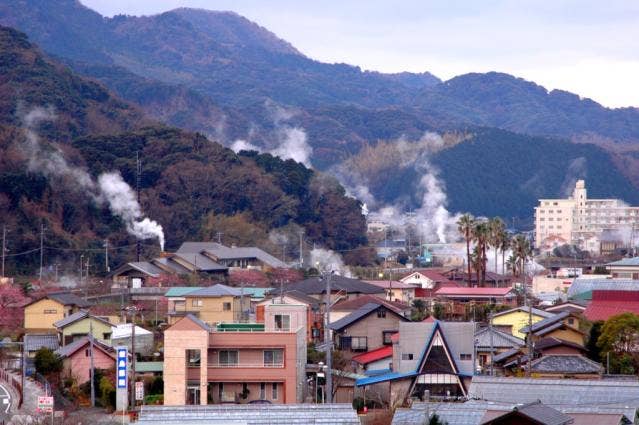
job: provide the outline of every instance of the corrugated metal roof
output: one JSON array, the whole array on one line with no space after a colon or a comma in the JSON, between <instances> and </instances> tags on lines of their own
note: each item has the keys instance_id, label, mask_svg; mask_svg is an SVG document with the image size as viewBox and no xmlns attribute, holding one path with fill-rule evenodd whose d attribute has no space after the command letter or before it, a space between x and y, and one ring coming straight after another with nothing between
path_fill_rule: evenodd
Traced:
<instances>
[{"instance_id":1,"label":"corrugated metal roof","mask_svg":"<svg viewBox=\"0 0 639 425\"><path fill-rule=\"evenodd\" d=\"M203 272L214 271L223 271L229 269L222 265L201 254L197 253L177 253L168 258L175 262L180 259L190 264L199 271L205 271Z\"/></svg>"},{"instance_id":2,"label":"corrugated metal roof","mask_svg":"<svg viewBox=\"0 0 639 425\"><path fill-rule=\"evenodd\" d=\"M612 316L624 313L630 313L639 314L639 291L619 291L613 290L607 291L595 290L592 294L592 301L588 306L583 313L586 318L591 321L604 321Z\"/></svg>"},{"instance_id":3,"label":"corrugated metal roof","mask_svg":"<svg viewBox=\"0 0 639 425\"><path fill-rule=\"evenodd\" d=\"M142 406L138 423L142 425L161 424L195 425L214 424L278 425L289 424L325 424L348 425L359 425L360 422L356 412L350 404L266 404L254 405L246 404L242 405L226 404L191 406Z\"/></svg>"},{"instance_id":4,"label":"corrugated metal roof","mask_svg":"<svg viewBox=\"0 0 639 425\"><path fill-rule=\"evenodd\" d=\"M389 345L357 355L352 358L352 361L362 364L367 364L379 360L393 356L393 347Z\"/></svg>"},{"instance_id":5,"label":"corrugated metal roof","mask_svg":"<svg viewBox=\"0 0 639 425\"><path fill-rule=\"evenodd\" d=\"M606 264L606 266L639 266L639 257L634 257L632 258L624 258L620 260Z\"/></svg>"},{"instance_id":6,"label":"corrugated metal roof","mask_svg":"<svg viewBox=\"0 0 639 425\"><path fill-rule=\"evenodd\" d=\"M23 339L24 345L26 351L36 351L42 348L48 348L54 351L59 348L59 343L58 338L56 334L25 334Z\"/></svg>"},{"instance_id":7,"label":"corrugated metal roof","mask_svg":"<svg viewBox=\"0 0 639 425\"><path fill-rule=\"evenodd\" d=\"M151 263L145 261L143 262L130 262L126 264L130 267L153 277L158 277L162 274L162 270Z\"/></svg>"}]
</instances>

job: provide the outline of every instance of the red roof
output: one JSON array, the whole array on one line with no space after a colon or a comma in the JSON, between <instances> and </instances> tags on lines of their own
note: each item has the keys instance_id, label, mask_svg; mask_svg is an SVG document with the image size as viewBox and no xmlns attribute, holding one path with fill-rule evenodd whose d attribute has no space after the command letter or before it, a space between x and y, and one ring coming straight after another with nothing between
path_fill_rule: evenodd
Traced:
<instances>
[{"instance_id":1,"label":"red roof","mask_svg":"<svg viewBox=\"0 0 639 425\"><path fill-rule=\"evenodd\" d=\"M429 316L423 320L422 321L422 322L429 323L433 323L435 322L435 318L433 316Z\"/></svg>"},{"instance_id":2,"label":"red roof","mask_svg":"<svg viewBox=\"0 0 639 425\"><path fill-rule=\"evenodd\" d=\"M588 306L583 313L586 318L591 321L604 321L612 316L624 313L633 313L639 315L639 291L596 290L593 290L592 297L592 301Z\"/></svg>"},{"instance_id":3,"label":"red roof","mask_svg":"<svg viewBox=\"0 0 639 425\"><path fill-rule=\"evenodd\" d=\"M441 288L454 287L461 287L459 283L452 281L447 280L442 282L437 282L432 289L428 289L416 288L415 291L415 298L432 298L436 295L435 292Z\"/></svg>"},{"instance_id":4,"label":"red roof","mask_svg":"<svg viewBox=\"0 0 639 425\"><path fill-rule=\"evenodd\" d=\"M393 350L392 346L385 346L365 353L363 353L353 357L352 360L363 365L386 358L393 356Z\"/></svg>"},{"instance_id":5,"label":"red roof","mask_svg":"<svg viewBox=\"0 0 639 425\"><path fill-rule=\"evenodd\" d=\"M442 274L445 271L441 269L418 269L420 270L415 270L408 273L399 280L401 280L406 278L416 273L420 273L429 279L437 282L450 280Z\"/></svg>"},{"instance_id":6,"label":"red roof","mask_svg":"<svg viewBox=\"0 0 639 425\"><path fill-rule=\"evenodd\" d=\"M438 296L467 297L471 298L474 297L502 297L507 295L514 291L512 287L499 288L489 287L443 287L436 291L434 295Z\"/></svg>"}]
</instances>

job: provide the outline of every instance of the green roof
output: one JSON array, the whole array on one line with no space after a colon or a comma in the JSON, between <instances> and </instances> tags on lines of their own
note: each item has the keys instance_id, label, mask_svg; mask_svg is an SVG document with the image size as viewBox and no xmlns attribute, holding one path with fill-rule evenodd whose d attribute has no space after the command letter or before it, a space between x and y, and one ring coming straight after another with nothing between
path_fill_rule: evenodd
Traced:
<instances>
[{"instance_id":1,"label":"green roof","mask_svg":"<svg viewBox=\"0 0 639 425\"><path fill-rule=\"evenodd\" d=\"M588 301L592 300L592 290L590 290L575 295L569 298L572 300L583 301Z\"/></svg>"},{"instance_id":2,"label":"green roof","mask_svg":"<svg viewBox=\"0 0 639 425\"><path fill-rule=\"evenodd\" d=\"M201 287L172 287L166 292L165 297L181 297L191 292L198 291L196 290L204 289Z\"/></svg>"},{"instance_id":3,"label":"green roof","mask_svg":"<svg viewBox=\"0 0 639 425\"><path fill-rule=\"evenodd\" d=\"M147 373L156 372L160 373L163 372L163 361L150 361L148 362L136 362L135 367L137 373Z\"/></svg>"},{"instance_id":4,"label":"green roof","mask_svg":"<svg viewBox=\"0 0 639 425\"><path fill-rule=\"evenodd\" d=\"M253 298L265 298L265 294L270 291L274 289L272 288L257 288L253 287L247 288L246 287L242 289L242 290L245 295L249 295Z\"/></svg>"},{"instance_id":5,"label":"green roof","mask_svg":"<svg viewBox=\"0 0 639 425\"><path fill-rule=\"evenodd\" d=\"M221 323L217 325L216 330L219 332L227 331L226 332L263 332L265 328L263 323Z\"/></svg>"}]
</instances>

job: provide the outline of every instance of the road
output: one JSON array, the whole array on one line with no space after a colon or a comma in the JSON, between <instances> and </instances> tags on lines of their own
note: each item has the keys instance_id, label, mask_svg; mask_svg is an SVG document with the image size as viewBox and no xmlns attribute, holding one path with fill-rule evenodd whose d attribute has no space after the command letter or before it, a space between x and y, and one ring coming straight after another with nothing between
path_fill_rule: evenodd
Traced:
<instances>
[{"instance_id":1,"label":"road","mask_svg":"<svg viewBox=\"0 0 639 425\"><path fill-rule=\"evenodd\" d=\"M4 417L8 413L11 406L11 394L7 388L2 384L0 384L0 417Z\"/></svg>"}]
</instances>

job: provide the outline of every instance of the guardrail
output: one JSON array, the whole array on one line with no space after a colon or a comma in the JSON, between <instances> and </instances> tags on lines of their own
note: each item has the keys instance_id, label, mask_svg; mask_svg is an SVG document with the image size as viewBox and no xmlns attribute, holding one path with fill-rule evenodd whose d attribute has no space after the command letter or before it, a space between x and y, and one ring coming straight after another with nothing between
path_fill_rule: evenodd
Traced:
<instances>
[{"instance_id":1,"label":"guardrail","mask_svg":"<svg viewBox=\"0 0 639 425\"><path fill-rule=\"evenodd\" d=\"M0 369L0 380L7 382L18 394L18 408L20 408L23 402L22 397L22 386L20 381L12 374L3 369Z\"/></svg>"}]
</instances>

